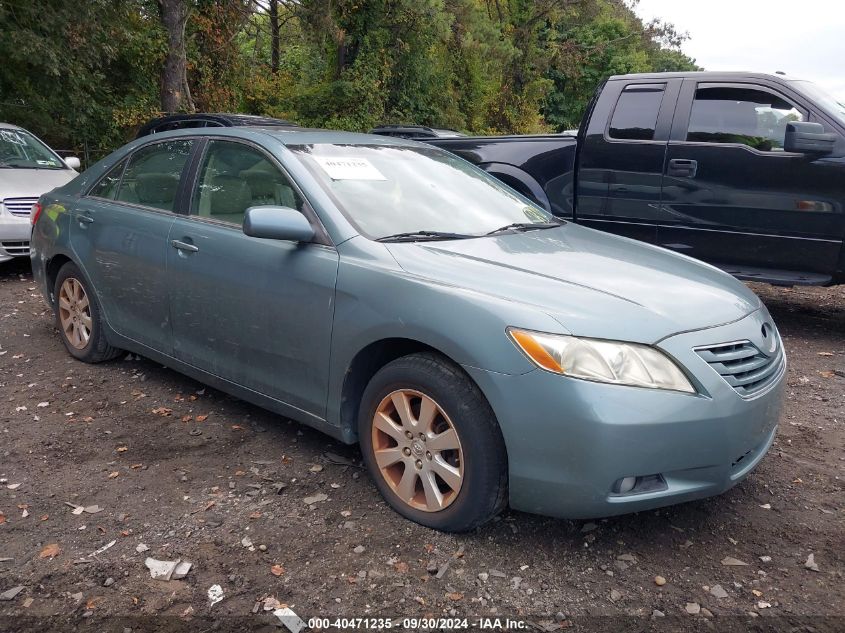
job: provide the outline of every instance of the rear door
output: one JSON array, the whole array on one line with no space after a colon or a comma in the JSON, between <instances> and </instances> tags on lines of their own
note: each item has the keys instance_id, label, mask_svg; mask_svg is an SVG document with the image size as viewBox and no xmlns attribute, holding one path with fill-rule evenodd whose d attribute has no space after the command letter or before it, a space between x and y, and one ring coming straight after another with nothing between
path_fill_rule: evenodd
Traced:
<instances>
[{"instance_id":1,"label":"rear door","mask_svg":"<svg viewBox=\"0 0 845 633\"><path fill-rule=\"evenodd\" d=\"M663 217L658 233L658 244L714 264L742 278L788 283L825 283L836 266L843 240L842 177L834 159L784 152L783 145L787 122L811 120L808 104L782 86L762 82L718 83L689 79L684 82L667 155L666 172L663 184Z\"/></svg>"},{"instance_id":2,"label":"rear door","mask_svg":"<svg viewBox=\"0 0 845 633\"><path fill-rule=\"evenodd\" d=\"M229 381L323 418L325 414L335 287L339 257L326 238L310 244L250 237L241 231L245 212L251 206L268 205L292 207L307 215L319 234L323 233L313 212L277 160L256 145L229 139L209 140L199 163L191 195L190 214L179 216L172 225L167 251L169 292L174 334L174 357Z\"/></svg>"},{"instance_id":3,"label":"rear door","mask_svg":"<svg viewBox=\"0 0 845 633\"><path fill-rule=\"evenodd\" d=\"M140 147L97 182L72 211L71 242L85 273L93 285L109 325L119 334L163 353L170 354L172 342L166 279L167 238L174 218L180 186L194 143L192 139L174 139L147 144Z\"/></svg>"},{"instance_id":4,"label":"rear door","mask_svg":"<svg viewBox=\"0 0 845 633\"><path fill-rule=\"evenodd\" d=\"M576 211L578 222L601 230L652 243L656 241L656 227L660 213L662 174L674 107L681 80L672 79L664 82L610 81L604 87L588 123L579 157Z\"/></svg>"}]
</instances>

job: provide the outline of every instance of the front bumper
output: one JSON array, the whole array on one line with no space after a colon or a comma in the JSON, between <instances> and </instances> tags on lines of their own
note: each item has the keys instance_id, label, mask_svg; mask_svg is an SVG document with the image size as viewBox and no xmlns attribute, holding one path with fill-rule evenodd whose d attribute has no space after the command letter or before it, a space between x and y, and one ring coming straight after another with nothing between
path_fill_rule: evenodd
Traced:
<instances>
[{"instance_id":1,"label":"front bumper","mask_svg":"<svg viewBox=\"0 0 845 633\"><path fill-rule=\"evenodd\" d=\"M510 505L514 509L563 518L594 518L640 511L719 494L737 484L757 465L773 442L781 409L786 362L766 388L750 398L743 398L693 350L697 347L752 338L770 318L763 308L735 323L677 335L660 342L659 346L686 368L702 393L698 395L604 384L568 378L538 370L520 375L507 375L466 367L495 410L507 446L510 476ZM663 484L648 490L618 495L613 486L624 477L646 477L660 474Z\"/></svg>"},{"instance_id":2,"label":"front bumper","mask_svg":"<svg viewBox=\"0 0 845 633\"><path fill-rule=\"evenodd\" d=\"M14 257L29 256L31 227L28 217L17 217L0 210L0 262L8 261Z\"/></svg>"}]
</instances>

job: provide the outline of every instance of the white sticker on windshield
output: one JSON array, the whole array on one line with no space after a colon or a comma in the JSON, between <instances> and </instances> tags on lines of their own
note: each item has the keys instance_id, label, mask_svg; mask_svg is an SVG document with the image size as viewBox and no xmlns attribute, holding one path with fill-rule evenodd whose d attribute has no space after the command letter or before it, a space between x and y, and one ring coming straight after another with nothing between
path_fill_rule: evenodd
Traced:
<instances>
[{"instance_id":1,"label":"white sticker on windshield","mask_svg":"<svg viewBox=\"0 0 845 633\"><path fill-rule=\"evenodd\" d=\"M385 176L365 158L349 157L329 157L313 156L314 159L329 176L334 180L386 180Z\"/></svg>"}]
</instances>

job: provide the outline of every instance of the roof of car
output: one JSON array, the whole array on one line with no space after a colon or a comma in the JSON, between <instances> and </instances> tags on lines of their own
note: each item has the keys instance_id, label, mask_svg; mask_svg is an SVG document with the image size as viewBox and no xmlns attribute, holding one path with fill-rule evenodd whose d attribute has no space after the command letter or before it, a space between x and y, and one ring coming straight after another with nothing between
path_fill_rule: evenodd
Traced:
<instances>
[{"instance_id":1,"label":"roof of car","mask_svg":"<svg viewBox=\"0 0 845 633\"><path fill-rule=\"evenodd\" d=\"M206 119L216 120L234 125L277 125L294 126L296 123L282 119L272 117L239 113L207 113L199 112L197 113L175 113L169 114L153 119L149 123L161 124L171 121Z\"/></svg>"},{"instance_id":2,"label":"roof of car","mask_svg":"<svg viewBox=\"0 0 845 633\"><path fill-rule=\"evenodd\" d=\"M615 75L610 77L608 81L625 80L632 79L639 80L643 79L648 80L662 80L676 78L691 78L707 80L740 80L773 79L781 81L795 80L795 77L788 77L783 74L773 74L756 72L734 71L688 71L684 72L669 72L645 73L622 75Z\"/></svg>"},{"instance_id":3,"label":"roof of car","mask_svg":"<svg viewBox=\"0 0 845 633\"><path fill-rule=\"evenodd\" d=\"M424 144L408 139L353 132L313 128L273 126L250 126L246 127L191 128L169 131L155 134L154 137L143 137L138 141L186 136L229 136L243 138L253 138L257 135L269 136L286 145L333 144L372 145L422 146Z\"/></svg>"},{"instance_id":4,"label":"roof of car","mask_svg":"<svg viewBox=\"0 0 845 633\"><path fill-rule=\"evenodd\" d=\"M372 134L381 134L385 135L394 134L404 134L417 135L421 137L462 137L466 135L456 130L442 127L433 127L414 124L384 124L375 127L369 132Z\"/></svg>"},{"instance_id":5,"label":"roof of car","mask_svg":"<svg viewBox=\"0 0 845 633\"><path fill-rule=\"evenodd\" d=\"M153 130L171 124L184 121L200 121L213 122L222 127L243 126L272 126L297 127L297 123L281 119L263 116L237 113L172 113L149 120L139 128L136 138L151 134Z\"/></svg>"},{"instance_id":6,"label":"roof of car","mask_svg":"<svg viewBox=\"0 0 845 633\"><path fill-rule=\"evenodd\" d=\"M0 122L0 127L20 130L24 130L25 132L25 128L15 125L10 123Z\"/></svg>"}]
</instances>

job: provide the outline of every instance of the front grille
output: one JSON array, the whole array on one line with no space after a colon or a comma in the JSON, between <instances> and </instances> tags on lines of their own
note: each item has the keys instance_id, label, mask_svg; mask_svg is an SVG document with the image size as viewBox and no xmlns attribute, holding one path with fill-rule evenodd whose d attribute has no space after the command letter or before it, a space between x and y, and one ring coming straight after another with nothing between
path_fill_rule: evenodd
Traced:
<instances>
[{"instance_id":1,"label":"front grille","mask_svg":"<svg viewBox=\"0 0 845 633\"><path fill-rule=\"evenodd\" d=\"M780 342L776 341L775 349L769 354L763 352L755 345L748 340L696 348L698 355L704 360L741 396L750 397L762 391L780 375L784 364L784 356ZM773 332L770 336L777 336Z\"/></svg>"},{"instance_id":2,"label":"front grille","mask_svg":"<svg viewBox=\"0 0 845 633\"><path fill-rule=\"evenodd\" d=\"M29 217L30 215L32 206L37 202L38 198L34 197L32 198L6 198L3 202L6 209L13 215L23 217Z\"/></svg>"},{"instance_id":3,"label":"front grille","mask_svg":"<svg viewBox=\"0 0 845 633\"><path fill-rule=\"evenodd\" d=\"M0 246L10 255L15 256L26 256L30 254L30 245L29 241L6 241L0 242Z\"/></svg>"}]
</instances>

